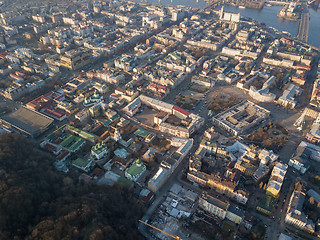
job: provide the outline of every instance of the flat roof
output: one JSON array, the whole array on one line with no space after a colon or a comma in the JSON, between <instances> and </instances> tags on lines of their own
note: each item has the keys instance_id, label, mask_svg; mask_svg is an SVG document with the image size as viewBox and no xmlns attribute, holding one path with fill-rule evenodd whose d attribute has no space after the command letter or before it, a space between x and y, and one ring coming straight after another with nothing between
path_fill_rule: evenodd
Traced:
<instances>
[{"instance_id":1,"label":"flat roof","mask_svg":"<svg viewBox=\"0 0 320 240\"><path fill-rule=\"evenodd\" d=\"M132 187L133 182L130 180L122 176L118 179L117 183L118 182L121 186L122 185L129 188L131 185Z\"/></svg>"},{"instance_id":2,"label":"flat roof","mask_svg":"<svg viewBox=\"0 0 320 240\"><path fill-rule=\"evenodd\" d=\"M149 132L141 128L137 129L134 133L134 134L139 136L142 137L146 137L149 133Z\"/></svg>"},{"instance_id":3,"label":"flat roof","mask_svg":"<svg viewBox=\"0 0 320 240\"><path fill-rule=\"evenodd\" d=\"M19 109L14 112L9 114L2 117L1 116L1 120L7 123L18 130L28 134L32 136L32 137L36 136L40 134L49 128L49 127L53 122L55 120L38 112L28 109L24 107L20 107Z\"/></svg>"},{"instance_id":4,"label":"flat roof","mask_svg":"<svg viewBox=\"0 0 320 240\"><path fill-rule=\"evenodd\" d=\"M164 177L165 178L168 172L168 170L164 168L160 167L159 168L157 172L149 181L149 183L155 185L153 186L158 186L161 181L162 181Z\"/></svg>"},{"instance_id":5,"label":"flat roof","mask_svg":"<svg viewBox=\"0 0 320 240\"><path fill-rule=\"evenodd\" d=\"M73 161L72 162L73 165L78 167L81 168L85 168L91 161L88 159L86 160L82 158L79 158Z\"/></svg>"},{"instance_id":6,"label":"flat roof","mask_svg":"<svg viewBox=\"0 0 320 240\"><path fill-rule=\"evenodd\" d=\"M260 200L260 201L258 205L258 207L259 207L268 211L268 212L272 212L274 207L275 201L275 200L272 196L266 195Z\"/></svg>"},{"instance_id":7,"label":"flat roof","mask_svg":"<svg viewBox=\"0 0 320 240\"><path fill-rule=\"evenodd\" d=\"M227 210L230 204L229 202L226 202L215 197L211 195L206 192L203 192L201 196L202 199L220 208L220 209Z\"/></svg>"}]
</instances>

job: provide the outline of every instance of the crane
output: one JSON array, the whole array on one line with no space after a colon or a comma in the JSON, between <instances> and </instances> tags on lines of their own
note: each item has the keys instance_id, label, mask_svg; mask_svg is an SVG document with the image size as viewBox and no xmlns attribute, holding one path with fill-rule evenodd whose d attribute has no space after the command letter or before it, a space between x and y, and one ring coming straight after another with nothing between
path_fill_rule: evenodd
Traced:
<instances>
[{"instance_id":1,"label":"crane","mask_svg":"<svg viewBox=\"0 0 320 240\"><path fill-rule=\"evenodd\" d=\"M177 236L172 235L162 230L147 223L141 220L138 221L154 229L159 231L160 232L161 232L172 238L176 240L181 240L183 239Z\"/></svg>"}]
</instances>

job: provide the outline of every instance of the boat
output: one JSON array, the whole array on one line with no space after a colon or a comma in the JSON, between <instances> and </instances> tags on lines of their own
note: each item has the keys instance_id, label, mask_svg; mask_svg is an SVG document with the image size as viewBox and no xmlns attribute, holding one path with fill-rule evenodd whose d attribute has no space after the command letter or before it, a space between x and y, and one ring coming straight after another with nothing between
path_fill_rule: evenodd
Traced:
<instances>
[{"instance_id":1,"label":"boat","mask_svg":"<svg viewBox=\"0 0 320 240\"><path fill-rule=\"evenodd\" d=\"M270 3L266 3L265 6L269 7L273 7L272 6Z\"/></svg>"},{"instance_id":2,"label":"boat","mask_svg":"<svg viewBox=\"0 0 320 240\"><path fill-rule=\"evenodd\" d=\"M245 6L239 6L239 9L245 9Z\"/></svg>"}]
</instances>

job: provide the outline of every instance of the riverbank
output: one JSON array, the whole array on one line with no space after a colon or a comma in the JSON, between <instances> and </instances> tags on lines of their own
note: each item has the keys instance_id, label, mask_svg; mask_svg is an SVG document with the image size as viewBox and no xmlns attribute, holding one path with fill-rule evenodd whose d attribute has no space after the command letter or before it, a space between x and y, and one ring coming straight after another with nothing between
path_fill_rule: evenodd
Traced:
<instances>
[{"instance_id":1,"label":"riverbank","mask_svg":"<svg viewBox=\"0 0 320 240\"><path fill-rule=\"evenodd\" d=\"M281 31L285 31L289 32L293 36L297 36L299 25L299 21L290 21L283 19L278 18L277 14L286 3L274 1L266 1L265 4L272 4L272 6L265 6L261 9L256 9L248 8L240 9L236 6L225 5L225 11L229 12L240 13L242 17L251 18L259 22L265 23L268 26L273 27ZM320 47L320 33L319 29L320 17L320 12L309 7L310 17L310 21L308 43L316 47ZM205 8L208 4L203 0L171 0L160 0L161 4L172 5L176 6L181 5L188 7L197 8ZM159 4L159 0L148 0L148 3L155 3ZM222 6L215 8L215 10L220 10ZM139 3L142 2L139 0L133 0Z\"/></svg>"}]
</instances>

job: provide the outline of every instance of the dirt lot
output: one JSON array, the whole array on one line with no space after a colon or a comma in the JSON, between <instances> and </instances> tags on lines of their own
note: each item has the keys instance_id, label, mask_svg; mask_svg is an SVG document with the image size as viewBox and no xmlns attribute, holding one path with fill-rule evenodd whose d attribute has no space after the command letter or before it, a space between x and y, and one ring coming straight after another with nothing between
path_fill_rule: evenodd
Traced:
<instances>
[{"instance_id":1,"label":"dirt lot","mask_svg":"<svg viewBox=\"0 0 320 240\"><path fill-rule=\"evenodd\" d=\"M141 122L150 126L153 126L154 122L154 117L157 113L157 111L152 109L150 109L146 107L145 107L143 111L141 113L137 113L135 116L135 118L136 118Z\"/></svg>"}]
</instances>

